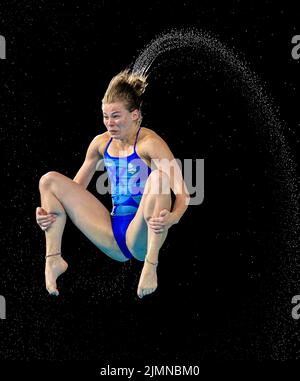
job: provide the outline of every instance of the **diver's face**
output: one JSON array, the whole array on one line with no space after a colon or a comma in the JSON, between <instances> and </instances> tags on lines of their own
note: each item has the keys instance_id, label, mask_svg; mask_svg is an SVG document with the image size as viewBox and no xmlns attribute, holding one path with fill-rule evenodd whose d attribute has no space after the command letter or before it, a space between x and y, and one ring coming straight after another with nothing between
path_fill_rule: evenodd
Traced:
<instances>
[{"instance_id":1,"label":"diver's face","mask_svg":"<svg viewBox=\"0 0 300 381\"><path fill-rule=\"evenodd\" d=\"M112 137L116 139L120 139L126 135L129 129L136 120L137 120L136 113L137 110L130 112L125 108L124 103L120 102L116 102L114 103L103 103L102 107L103 115L103 121L105 126Z\"/></svg>"}]
</instances>

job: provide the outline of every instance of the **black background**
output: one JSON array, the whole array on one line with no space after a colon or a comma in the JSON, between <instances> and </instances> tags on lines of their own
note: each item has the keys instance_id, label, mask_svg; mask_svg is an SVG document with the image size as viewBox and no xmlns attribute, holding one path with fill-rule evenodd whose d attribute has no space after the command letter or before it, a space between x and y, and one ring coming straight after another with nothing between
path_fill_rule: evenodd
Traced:
<instances>
[{"instance_id":1,"label":"black background","mask_svg":"<svg viewBox=\"0 0 300 381\"><path fill-rule=\"evenodd\" d=\"M140 364L199 364L207 360L248 359L297 359L298 321L291 318L291 298L300 292L298 272L298 207L299 117L297 107L300 89L298 61L291 58L292 37L300 32L294 3L278 5L271 1L253 2L232 1L221 4L203 1L169 2L154 1L148 2L99 1L73 2L72 6L50 1L4 2L1 8L1 33L7 40L7 60L1 60L1 150L4 154L2 172L4 196L1 202L1 259L0 294L6 297L8 318L0 323L1 338L0 355L3 360L49 360L66 366L68 360L90 360L94 366L81 365L96 375L101 367ZM290 151L285 162L290 181L277 170L281 155L272 151L269 142L274 126L262 123L243 94L242 87L233 87L224 73L205 61L200 53L171 52L151 72L144 102L144 126L154 129L166 140L177 158L205 158L205 197L203 203L189 208L179 225L172 227L160 255L159 288L152 296L141 300L135 295L142 264L132 260L124 264L114 262L101 253L70 223L66 226L63 244L64 255L70 266L68 271L59 281L60 297L51 299L44 288L44 236L35 224L35 209L39 204L38 181L43 174L52 169L73 178L84 158L87 147L94 136L104 131L101 116L101 99L111 77L132 63L147 44L157 36L171 29L191 28L208 32L236 53L260 79L280 124L280 133ZM88 189L96 195L95 178ZM109 197L104 197L103 202L110 208Z\"/></svg>"}]
</instances>

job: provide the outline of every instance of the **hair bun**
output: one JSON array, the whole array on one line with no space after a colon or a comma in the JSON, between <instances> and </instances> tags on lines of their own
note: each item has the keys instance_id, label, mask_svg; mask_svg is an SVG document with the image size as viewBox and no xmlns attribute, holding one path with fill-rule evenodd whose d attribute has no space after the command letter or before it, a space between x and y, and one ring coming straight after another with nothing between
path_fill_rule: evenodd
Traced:
<instances>
[{"instance_id":1,"label":"hair bun","mask_svg":"<svg viewBox=\"0 0 300 381\"><path fill-rule=\"evenodd\" d=\"M137 75L139 74L130 73L128 77L128 82L134 89L139 97L144 93L146 88L148 84L147 82L147 78L145 76Z\"/></svg>"},{"instance_id":2,"label":"hair bun","mask_svg":"<svg viewBox=\"0 0 300 381\"><path fill-rule=\"evenodd\" d=\"M130 69L125 69L112 78L109 84L103 99L102 102L106 103L110 103L118 101L124 101L126 104L129 110L140 108L142 102L141 97L145 91L148 84L147 81L147 76L140 74L131 72Z\"/></svg>"}]
</instances>

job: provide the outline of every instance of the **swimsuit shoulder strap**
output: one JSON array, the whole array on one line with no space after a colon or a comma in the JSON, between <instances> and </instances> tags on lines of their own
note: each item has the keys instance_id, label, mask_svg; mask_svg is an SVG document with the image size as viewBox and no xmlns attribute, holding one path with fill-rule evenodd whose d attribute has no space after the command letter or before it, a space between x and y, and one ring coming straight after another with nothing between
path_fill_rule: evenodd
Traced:
<instances>
[{"instance_id":1,"label":"swimsuit shoulder strap","mask_svg":"<svg viewBox=\"0 0 300 381\"><path fill-rule=\"evenodd\" d=\"M112 137L111 137L106 146L106 147L104 151L104 156L107 152L108 148L111 143L112 139Z\"/></svg>"},{"instance_id":2,"label":"swimsuit shoulder strap","mask_svg":"<svg viewBox=\"0 0 300 381\"><path fill-rule=\"evenodd\" d=\"M136 135L136 137L134 145L134 151L136 151L136 146L138 138L141 128L142 127L140 127Z\"/></svg>"}]
</instances>

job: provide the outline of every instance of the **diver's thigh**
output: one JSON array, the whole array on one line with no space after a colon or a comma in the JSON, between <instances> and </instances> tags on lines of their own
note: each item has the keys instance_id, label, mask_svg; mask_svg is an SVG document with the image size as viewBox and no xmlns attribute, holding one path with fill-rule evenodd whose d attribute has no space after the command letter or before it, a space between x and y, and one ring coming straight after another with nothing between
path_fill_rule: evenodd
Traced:
<instances>
[{"instance_id":1,"label":"diver's thigh","mask_svg":"<svg viewBox=\"0 0 300 381\"><path fill-rule=\"evenodd\" d=\"M126 258L119 248L115 240L112 227L110 214L104 205L91 193L69 178L57 172L51 172L43 178L44 186L49 186L52 192L62 204L68 216L78 229L93 243L102 251L107 255L116 260L121 261L128 260Z\"/></svg>"}]
</instances>

